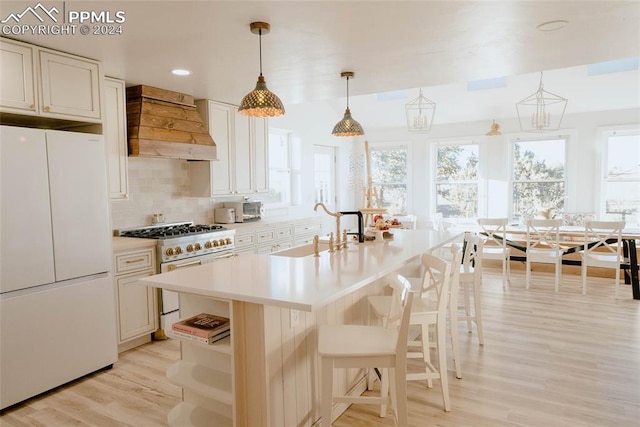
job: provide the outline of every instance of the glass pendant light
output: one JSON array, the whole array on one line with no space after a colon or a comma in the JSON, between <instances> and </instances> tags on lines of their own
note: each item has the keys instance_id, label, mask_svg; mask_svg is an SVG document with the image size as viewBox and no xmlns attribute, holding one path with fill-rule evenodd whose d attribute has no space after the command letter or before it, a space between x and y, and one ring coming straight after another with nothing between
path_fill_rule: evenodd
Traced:
<instances>
[{"instance_id":1,"label":"glass pendant light","mask_svg":"<svg viewBox=\"0 0 640 427\"><path fill-rule=\"evenodd\" d=\"M265 80L262 74L262 59L261 38L263 34L268 34L270 30L270 24L263 22L254 22L250 24L251 32L259 35L260 57L260 74L255 89L244 97L238 109L239 113L247 116L256 117L272 117L284 115L285 111L284 107L280 99L272 92L268 90Z\"/></svg>"},{"instance_id":2,"label":"glass pendant light","mask_svg":"<svg viewBox=\"0 0 640 427\"><path fill-rule=\"evenodd\" d=\"M347 79L347 105L343 119L338 122L333 128L332 135L344 137L353 136L359 136L364 135L364 131L360 123L353 119L349 107L349 93L348 84L349 78L354 78L356 73L347 71L341 73L341 77Z\"/></svg>"},{"instance_id":3,"label":"glass pendant light","mask_svg":"<svg viewBox=\"0 0 640 427\"><path fill-rule=\"evenodd\" d=\"M517 111L521 129L522 131L535 132L551 131L558 130L564 114L568 100L564 98L544 90L544 88L541 71L539 87L536 92L516 104Z\"/></svg>"}]
</instances>

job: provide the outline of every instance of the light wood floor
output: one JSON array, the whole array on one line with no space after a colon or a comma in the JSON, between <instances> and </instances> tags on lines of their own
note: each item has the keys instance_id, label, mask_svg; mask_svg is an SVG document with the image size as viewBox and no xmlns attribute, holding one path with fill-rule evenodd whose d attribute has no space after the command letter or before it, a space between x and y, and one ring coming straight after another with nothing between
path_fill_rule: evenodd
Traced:
<instances>
[{"instance_id":1,"label":"light wood floor","mask_svg":"<svg viewBox=\"0 0 640 427\"><path fill-rule=\"evenodd\" d=\"M524 275L513 270L511 291L504 293L498 274L486 273L483 288L485 346L478 346L476 334L466 334L466 327L462 322L460 343L463 379L455 380L451 359L448 366L452 409L450 413L443 412L439 384L436 380L431 390L420 382L409 382L409 419L412 426L533 426L617 426L638 426L640 422L640 302L632 300L630 287L624 286L624 296L617 300L613 298L612 279L592 279L587 296L581 296L580 277L564 275L560 292L554 294L552 275L535 272L531 290L524 289ZM181 390L166 381L165 371L180 355L175 340L154 343L123 353L113 369L93 375L7 411L0 418L2 427L22 426L165 426L167 413L181 398ZM354 405L335 422L333 426L393 426L392 417L378 418L376 406Z\"/></svg>"}]
</instances>

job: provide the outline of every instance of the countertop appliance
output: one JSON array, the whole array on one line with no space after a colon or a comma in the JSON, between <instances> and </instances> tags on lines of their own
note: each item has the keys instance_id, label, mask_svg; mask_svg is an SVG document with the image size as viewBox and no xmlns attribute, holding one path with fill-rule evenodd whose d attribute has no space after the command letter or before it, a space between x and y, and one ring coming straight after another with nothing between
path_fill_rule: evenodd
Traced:
<instances>
[{"instance_id":1,"label":"countertop appliance","mask_svg":"<svg viewBox=\"0 0 640 427\"><path fill-rule=\"evenodd\" d=\"M116 309L111 266L111 239L104 140L102 135L5 126L0 126L0 335L0 405L3 409L97 370L110 367L117 361Z\"/></svg>"},{"instance_id":2,"label":"countertop appliance","mask_svg":"<svg viewBox=\"0 0 640 427\"><path fill-rule=\"evenodd\" d=\"M214 211L214 219L216 223L220 224L224 224L235 223L236 221L235 208L230 208L224 207L222 208L216 208Z\"/></svg>"},{"instance_id":3,"label":"countertop appliance","mask_svg":"<svg viewBox=\"0 0 640 427\"><path fill-rule=\"evenodd\" d=\"M231 208L235 209L235 222L239 223L242 222L247 222L260 220L264 214L264 209L262 201L245 201L247 200L239 202L224 202L223 205L226 208Z\"/></svg>"},{"instance_id":4,"label":"countertop appliance","mask_svg":"<svg viewBox=\"0 0 640 427\"><path fill-rule=\"evenodd\" d=\"M195 225L191 222L184 222L117 230L114 235L124 237L157 239L157 254L158 270L162 273L215 261L235 255L235 230L231 230L219 225ZM164 331L171 328L171 324L179 320L179 299L177 293L161 289L158 293L160 320L160 328L154 336L158 339L162 339L166 336Z\"/></svg>"}]
</instances>

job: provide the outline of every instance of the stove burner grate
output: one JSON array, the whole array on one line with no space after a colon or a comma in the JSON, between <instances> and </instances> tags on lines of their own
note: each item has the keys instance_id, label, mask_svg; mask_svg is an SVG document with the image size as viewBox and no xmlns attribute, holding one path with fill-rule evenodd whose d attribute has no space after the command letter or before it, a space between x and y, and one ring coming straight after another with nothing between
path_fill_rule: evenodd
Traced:
<instances>
[{"instance_id":1,"label":"stove burner grate","mask_svg":"<svg viewBox=\"0 0 640 427\"><path fill-rule=\"evenodd\" d=\"M172 225L157 227L151 227L125 231L119 235L123 237L131 237L144 238L159 239L171 237L175 237L207 233L226 230L223 226L218 225L196 224L178 224L176 225Z\"/></svg>"}]
</instances>

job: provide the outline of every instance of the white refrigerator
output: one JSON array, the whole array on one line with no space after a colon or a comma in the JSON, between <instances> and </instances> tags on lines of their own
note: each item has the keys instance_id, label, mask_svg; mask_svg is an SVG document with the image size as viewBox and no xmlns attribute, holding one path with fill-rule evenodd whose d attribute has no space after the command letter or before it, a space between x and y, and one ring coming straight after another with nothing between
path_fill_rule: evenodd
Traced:
<instances>
[{"instance_id":1,"label":"white refrigerator","mask_svg":"<svg viewBox=\"0 0 640 427\"><path fill-rule=\"evenodd\" d=\"M117 359L115 301L111 271L111 240L104 140L101 135L5 126L0 126L0 405L2 409L97 370L110 367Z\"/></svg>"}]
</instances>

